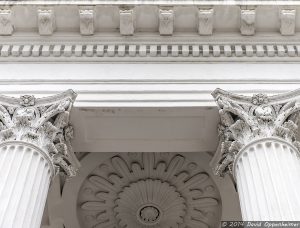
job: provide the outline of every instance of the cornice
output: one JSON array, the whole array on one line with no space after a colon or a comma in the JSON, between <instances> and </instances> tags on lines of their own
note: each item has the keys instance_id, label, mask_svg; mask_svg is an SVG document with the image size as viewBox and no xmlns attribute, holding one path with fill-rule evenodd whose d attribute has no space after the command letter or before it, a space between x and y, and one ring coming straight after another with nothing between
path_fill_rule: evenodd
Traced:
<instances>
[{"instance_id":1,"label":"cornice","mask_svg":"<svg viewBox=\"0 0 300 228\"><path fill-rule=\"evenodd\" d=\"M41 0L30 0L14 1L2 1L0 5L43 5L47 6L56 5L164 5L168 6L173 5L187 6L210 5L300 5L300 1L296 0L283 0L279 1L261 0L232 0L228 1L221 0L217 1L215 0L211 1L207 0L154 0L156 1L150 0L75 0L71 1L67 0L49 0L45 1Z\"/></svg>"},{"instance_id":2,"label":"cornice","mask_svg":"<svg viewBox=\"0 0 300 228\"><path fill-rule=\"evenodd\" d=\"M105 1L101 4L86 4L94 1L81 1L82 4L66 5L62 0L60 5L50 6L51 0L44 5L7 5L0 7L0 61L6 62L25 61L54 62L52 61L73 62L79 61L90 62L194 62L229 62L236 61L295 62L299 62L300 41L300 29L296 20L300 6L276 5L268 6L212 5L208 6L202 5L171 5L176 2L170 1L168 6L162 4L150 5L139 5L138 1L135 6L126 5L110 5Z\"/></svg>"}]
</instances>

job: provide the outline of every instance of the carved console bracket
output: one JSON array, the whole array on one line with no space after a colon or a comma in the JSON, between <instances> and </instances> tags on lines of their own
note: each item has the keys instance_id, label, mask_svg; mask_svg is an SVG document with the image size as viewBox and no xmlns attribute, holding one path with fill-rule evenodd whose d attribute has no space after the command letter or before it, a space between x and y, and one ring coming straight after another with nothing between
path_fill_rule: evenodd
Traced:
<instances>
[{"instance_id":1,"label":"carved console bracket","mask_svg":"<svg viewBox=\"0 0 300 228\"><path fill-rule=\"evenodd\" d=\"M35 145L43 151L43 155L47 156L46 160L50 160L56 169L56 173L62 172L69 176L74 176L79 165L77 160L73 153L70 141L73 137L73 129L71 125L69 125L69 117L72 106L75 99L76 95L71 89L61 94L49 97L41 98L37 99L33 96L27 95L22 96L18 99L4 96L0 96L0 143L15 141L19 141L29 143Z\"/></svg>"},{"instance_id":2,"label":"carved console bracket","mask_svg":"<svg viewBox=\"0 0 300 228\"><path fill-rule=\"evenodd\" d=\"M295 33L296 10L294 9L282 9L280 12L280 20L281 22L280 31L282 35L294 35Z\"/></svg>"},{"instance_id":3,"label":"carved console bracket","mask_svg":"<svg viewBox=\"0 0 300 228\"><path fill-rule=\"evenodd\" d=\"M220 176L224 176L227 172L232 174L232 168L238 154L241 150L244 147L255 140L266 138L275 137L280 138L291 144L299 150L300 150L300 143L296 138L299 121L300 101L300 90L273 96L268 96L265 94L256 94L251 97L248 97L234 94L217 88L212 94L218 106L221 122L219 126L220 144L220 149L214 159L216 162L215 173Z\"/></svg>"},{"instance_id":4,"label":"carved console bracket","mask_svg":"<svg viewBox=\"0 0 300 228\"><path fill-rule=\"evenodd\" d=\"M192 33L196 42L198 35L213 35L213 30L218 34L216 38L225 34L224 39L231 36L237 36L240 40L242 35L255 35L255 27L259 27L261 32L269 34L273 41L275 37L280 42L286 42L282 36L288 35L300 35L295 32L296 16L296 12L300 10L300 2L292 4L282 1L278 4L271 1L256 1L254 6L250 1L233 4L227 1L186 1L182 5L175 1L163 1L160 3L156 1L123 1L114 1L110 3L112 1L68 1L62 0L54 4L51 0L47 0L40 4L36 1L23 1L22 4L18 1L4 1L0 8L0 35L12 35L14 31L19 34L13 37L19 37L23 34L28 38L28 34L35 35L38 29L40 35L50 35L58 31L57 35L67 34L73 36L80 35L94 35L95 39L104 37L108 34L120 35L132 35L135 33L143 38L146 34L157 35L164 35L168 36L177 35L189 37ZM236 29L240 30L241 34L236 34ZM224 12L228 12L230 17L225 16ZM31 23L36 18L37 16L37 23ZM137 18L140 21L136 27ZM176 27L176 34L174 34L174 27ZM265 4L272 6L267 8ZM299 40L296 37L294 41ZM119 27L120 31L115 28ZM96 22L96 14L98 18Z\"/></svg>"},{"instance_id":5,"label":"carved console bracket","mask_svg":"<svg viewBox=\"0 0 300 228\"><path fill-rule=\"evenodd\" d=\"M135 21L134 10L132 9L121 9L119 10L120 16L120 34L123 35L132 35L134 34L135 26Z\"/></svg>"},{"instance_id":6,"label":"carved console bracket","mask_svg":"<svg viewBox=\"0 0 300 228\"><path fill-rule=\"evenodd\" d=\"M171 35L173 34L174 26L174 13L173 9L169 8L161 8L159 11L159 31L160 35Z\"/></svg>"},{"instance_id":7,"label":"carved console bracket","mask_svg":"<svg viewBox=\"0 0 300 228\"><path fill-rule=\"evenodd\" d=\"M79 9L80 27L80 31L81 35L93 35L94 33L94 12L93 8L89 7L90 8L85 7Z\"/></svg>"},{"instance_id":8,"label":"carved console bracket","mask_svg":"<svg viewBox=\"0 0 300 228\"><path fill-rule=\"evenodd\" d=\"M39 9L38 12L38 26L39 34L42 35L52 35L55 30L56 26L54 12L52 9Z\"/></svg>"},{"instance_id":9,"label":"carved console bracket","mask_svg":"<svg viewBox=\"0 0 300 228\"><path fill-rule=\"evenodd\" d=\"M12 22L12 11L9 9L0 9L0 35L11 35L13 32L14 28Z\"/></svg>"},{"instance_id":10,"label":"carved console bracket","mask_svg":"<svg viewBox=\"0 0 300 228\"><path fill-rule=\"evenodd\" d=\"M204 9L200 8L198 12L199 21L198 28L198 33L201 35L212 35L213 33L213 21L214 9L212 8Z\"/></svg>"},{"instance_id":11,"label":"carved console bracket","mask_svg":"<svg viewBox=\"0 0 300 228\"><path fill-rule=\"evenodd\" d=\"M242 35L254 35L255 33L255 18L256 16L255 9L247 9L241 8L241 24L240 31Z\"/></svg>"}]
</instances>

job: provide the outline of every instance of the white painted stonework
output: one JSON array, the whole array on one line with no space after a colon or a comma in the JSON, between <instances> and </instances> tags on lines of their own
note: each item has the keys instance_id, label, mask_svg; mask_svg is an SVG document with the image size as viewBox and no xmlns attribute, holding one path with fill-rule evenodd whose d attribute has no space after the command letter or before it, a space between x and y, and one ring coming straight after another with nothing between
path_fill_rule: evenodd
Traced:
<instances>
[{"instance_id":1,"label":"white painted stonework","mask_svg":"<svg viewBox=\"0 0 300 228\"><path fill-rule=\"evenodd\" d=\"M145 0L22 0L24 1L0 1L0 95L0 147L0 227L7 228L176 228L219 228L221 220L300 220L300 199L296 191L300 186L299 137L298 133L300 73L300 44L299 1L262 1Z\"/></svg>"},{"instance_id":2,"label":"white painted stonework","mask_svg":"<svg viewBox=\"0 0 300 228\"><path fill-rule=\"evenodd\" d=\"M0 184L1 182L0 195L1 202L0 211L0 226L10 228L20 227L27 228L39 228L41 225L42 217L48 192L50 182L53 177L60 172L70 177L75 175L78 167L78 162L71 149L70 140L72 137L72 128L69 124L69 115L72 104L76 96L73 91L66 91L65 93L47 98L37 99L33 96L25 95L18 99L4 96L0 97L1 103L0 107L1 111L0 152Z\"/></svg>"},{"instance_id":3,"label":"white painted stonework","mask_svg":"<svg viewBox=\"0 0 300 228\"><path fill-rule=\"evenodd\" d=\"M142 227L170 227L174 226L183 227L217 227L220 216L231 216L236 219L240 216L234 212L239 205L229 179L224 180L216 178L212 173L208 163L211 158L207 153L125 153L121 154L115 153L90 153L81 160L82 168L78 175L66 183L62 196L64 217L66 227L92 227L96 225L100 227L124 227L128 225L135 228ZM221 204L226 205L221 213ZM71 190L75 194L68 194ZM220 186L225 187L223 192ZM229 207L231 210L224 209Z\"/></svg>"},{"instance_id":4,"label":"white painted stonework","mask_svg":"<svg viewBox=\"0 0 300 228\"><path fill-rule=\"evenodd\" d=\"M277 138L265 138L267 139L252 142L245 148L241 151L235 165L235 173L241 205L243 219L249 221L255 220L272 221L299 221L300 203L299 195L296 190L298 185L300 180L299 173L300 168L299 155L299 151L288 143ZM290 188L291 183L295 188Z\"/></svg>"},{"instance_id":5,"label":"white painted stonework","mask_svg":"<svg viewBox=\"0 0 300 228\"><path fill-rule=\"evenodd\" d=\"M51 177L54 173L54 167L41 150L33 145L21 141L15 142L2 143L0 148L1 158L0 162L1 166L1 192L0 221L1 227L28 227L39 228L41 224L42 216L48 192Z\"/></svg>"},{"instance_id":6,"label":"white painted stonework","mask_svg":"<svg viewBox=\"0 0 300 228\"><path fill-rule=\"evenodd\" d=\"M298 186L300 178L299 172L300 168L299 146L300 144L297 140L299 117L299 90L283 94L272 96L268 96L265 94L256 94L251 97L240 96L218 89L212 93L218 105L221 122L219 126L220 141L220 150L215 155L214 160L218 162L215 167L215 174L223 176L227 173L233 175L237 183L243 218L246 221L299 221L300 203L298 193L287 186L293 185Z\"/></svg>"},{"instance_id":7,"label":"white painted stonework","mask_svg":"<svg viewBox=\"0 0 300 228\"><path fill-rule=\"evenodd\" d=\"M199 167L197 163L186 161L186 157L182 155L158 153L159 154L149 153L140 154L132 153L112 157L108 162L101 164L93 171L82 185L78 197L78 204L81 205L78 211L81 227L92 227L99 223L103 226L114 227L118 225L122 227L141 227L145 228L150 226L165 227L167 228L182 225L189 227L205 227L207 223L210 226L216 226L219 219L221 207L220 202L220 197L216 187L208 174ZM101 219L98 218L100 212Z\"/></svg>"},{"instance_id":8,"label":"white painted stonework","mask_svg":"<svg viewBox=\"0 0 300 228\"><path fill-rule=\"evenodd\" d=\"M300 52L299 33L300 26L297 22L297 11L299 11L299 1L276 1L276 4L271 1L182 1L89 1L58 1L48 1L42 5L40 1L17 1L0 3L0 34L4 35L0 39L0 61L9 62L23 61L28 62L121 62L170 62L174 61L187 62L238 62L242 61L253 62L262 61L291 62L298 61Z\"/></svg>"}]
</instances>

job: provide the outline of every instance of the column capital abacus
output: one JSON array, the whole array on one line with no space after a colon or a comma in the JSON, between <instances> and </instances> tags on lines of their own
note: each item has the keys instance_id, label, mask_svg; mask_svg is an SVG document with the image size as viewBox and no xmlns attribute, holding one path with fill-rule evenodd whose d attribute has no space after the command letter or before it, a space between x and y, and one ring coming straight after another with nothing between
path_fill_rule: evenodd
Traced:
<instances>
[{"instance_id":1,"label":"column capital abacus","mask_svg":"<svg viewBox=\"0 0 300 228\"><path fill-rule=\"evenodd\" d=\"M215 175L223 176L228 173L232 174L233 163L235 162L238 153L240 153L241 149L251 142L265 138L275 137L283 139L287 142L296 147L299 152L300 148L300 142L297 141L297 134L300 106L300 90L296 90L291 92L269 96L265 94L254 94L252 97L248 96L237 95L217 88L212 94L218 106L221 123L219 124L220 146L219 154L214 158L217 160L215 170Z\"/></svg>"},{"instance_id":2,"label":"column capital abacus","mask_svg":"<svg viewBox=\"0 0 300 228\"><path fill-rule=\"evenodd\" d=\"M0 96L0 145L5 142L15 141L29 143L39 148L44 152L42 156L48 156L46 160L50 161L55 168L55 174L61 172L69 176L74 176L79 166L79 164L73 152L70 142L73 136L73 129L69 122L69 118L71 109L77 95L71 90L66 91L57 95L41 98L36 98L31 95L24 95L19 98Z\"/></svg>"}]
</instances>

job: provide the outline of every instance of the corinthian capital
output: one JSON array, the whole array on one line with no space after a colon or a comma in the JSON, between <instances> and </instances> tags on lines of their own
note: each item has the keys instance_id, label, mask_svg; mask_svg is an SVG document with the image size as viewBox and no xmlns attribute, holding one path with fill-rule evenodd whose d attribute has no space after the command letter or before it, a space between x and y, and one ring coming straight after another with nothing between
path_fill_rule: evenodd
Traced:
<instances>
[{"instance_id":1,"label":"corinthian capital","mask_svg":"<svg viewBox=\"0 0 300 228\"><path fill-rule=\"evenodd\" d=\"M218 106L221 122L219 126L220 142L220 152L215 169L217 175L223 176L227 173L232 173L232 167L236 157L242 148L252 141L264 138L276 137L284 140L294 145L299 151L300 145L296 138L299 120L300 102L300 90L273 96L268 96L265 94L256 94L251 97L238 95L220 89L216 89L212 94Z\"/></svg>"},{"instance_id":2,"label":"corinthian capital","mask_svg":"<svg viewBox=\"0 0 300 228\"><path fill-rule=\"evenodd\" d=\"M41 149L55 168L57 173L61 171L69 176L75 175L75 172L78 167L78 162L74 155L70 144L73 134L72 128L69 124L69 117L71 108L76 97L76 95L71 89L61 94L49 97L41 98L37 99L33 96L29 95L25 95L18 98L0 96L0 144L9 141L19 141L32 144Z\"/></svg>"}]
</instances>

